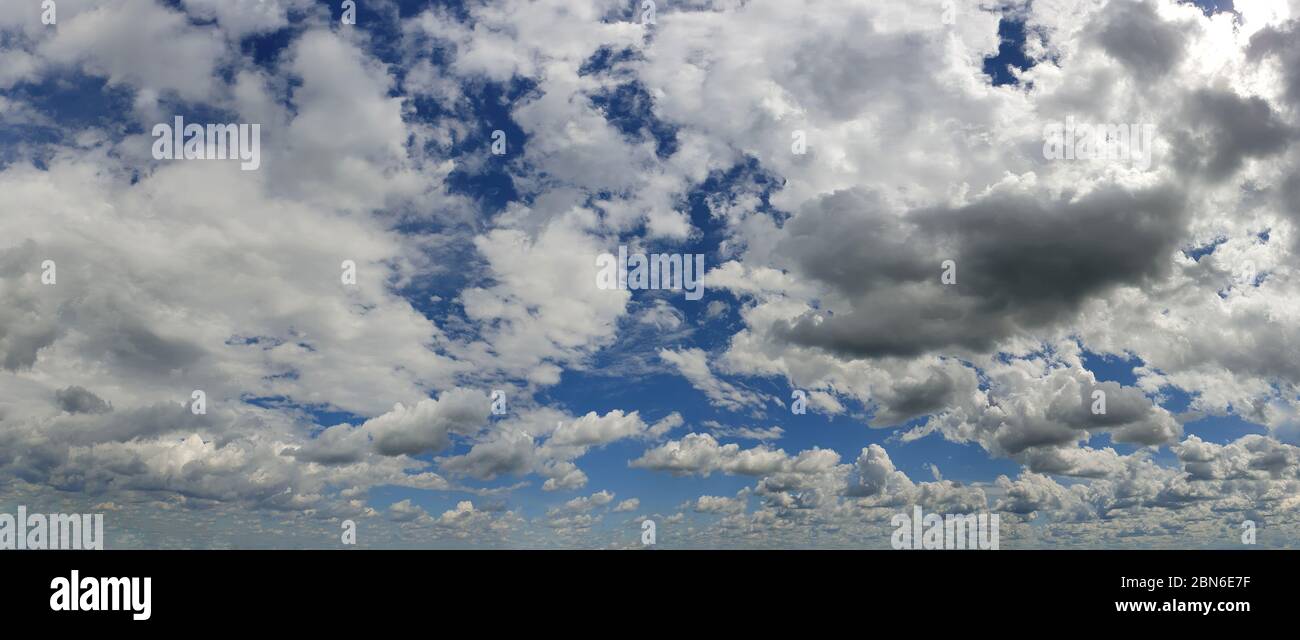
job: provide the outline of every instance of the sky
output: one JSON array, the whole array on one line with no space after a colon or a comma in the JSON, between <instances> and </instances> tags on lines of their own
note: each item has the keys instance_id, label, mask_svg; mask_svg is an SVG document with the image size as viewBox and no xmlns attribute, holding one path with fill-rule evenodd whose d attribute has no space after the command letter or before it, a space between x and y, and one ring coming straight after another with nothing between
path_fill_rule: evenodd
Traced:
<instances>
[{"instance_id":1,"label":"sky","mask_svg":"<svg viewBox=\"0 0 1300 640\"><path fill-rule=\"evenodd\" d=\"M654 521L657 548L890 548L896 513L998 514L1001 548L1241 548L1246 525L1262 549L1300 544L1300 148L1300 0L949 0L661 0L650 8L632 0L354 1L256 0L5 0L0 7L0 512L105 513L106 548L343 548L343 522L354 523L358 548L645 548L643 521ZM158 157L156 125L258 124L259 162ZM702 256L702 297L681 289L601 287L601 255L627 253ZM1073 142L1080 124L1131 134L1132 143L1099 158ZM1052 154L1052 139L1068 127L1070 154Z\"/></svg>"}]
</instances>

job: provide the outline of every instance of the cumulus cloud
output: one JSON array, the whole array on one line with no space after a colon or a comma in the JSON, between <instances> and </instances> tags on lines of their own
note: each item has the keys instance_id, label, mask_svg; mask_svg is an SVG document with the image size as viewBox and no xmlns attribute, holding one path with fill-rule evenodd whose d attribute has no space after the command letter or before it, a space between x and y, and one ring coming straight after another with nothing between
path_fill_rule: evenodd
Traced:
<instances>
[{"instance_id":1,"label":"cumulus cloud","mask_svg":"<svg viewBox=\"0 0 1300 640\"><path fill-rule=\"evenodd\" d=\"M365 422L360 428L373 438L376 451L384 455L418 454L428 451L440 451L448 446L452 434L468 435L475 432L486 422L490 409L487 398L477 392L457 389L445 393L438 399L424 399L411 408L398 404L389 412Z\"/></svg>"}]
</instances>

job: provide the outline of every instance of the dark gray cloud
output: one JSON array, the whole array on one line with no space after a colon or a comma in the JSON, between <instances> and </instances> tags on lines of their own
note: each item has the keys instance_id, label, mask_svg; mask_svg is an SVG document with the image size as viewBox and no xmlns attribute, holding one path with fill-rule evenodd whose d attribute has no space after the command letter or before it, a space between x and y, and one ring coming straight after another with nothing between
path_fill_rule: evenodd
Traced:
<instances>
[{"instance_id":1,"label":"dark gray cloud","mask_svg":"<svg viewBox=\"0 0 1300 640\"><path fill-rule=\"evenodd\" d=\"M187 340L163 336L142 323L131 323L115 327L101 337L107 340L105 347L108 355L126 366L149 372L166 371L185 368L197 362L204 354L204 350Z\"/></svg>"},{"instance_id":2,"label":"dark gray cloud","mask_svg":"<svg viewBox=\"0 0 1300 640\"><path fill-rule=\"evenodd\" d=\"M1099 23L1093 25L1095 39L1107 54L1124 65L1137 77L1147 81L1159 79L1173 70L1185 55L1186 41L1180 25L1164 21L1157 15L1154 3L1122 1L1112 3L1100 15Z\"/></svg>"},{"instance_id":3,"label":"dark gray cloud","mask_svg":"<svg viewBox=\"0 0 1300 640\"><path fill-rule=\"evenodd\" d=\"M1286 124L1265 100L1256 96L1245 98L1228 91L1201 89L1188 96L1183 112L1190 129L1175 132L1171 135L1176 166L1185 174L1200 175L1215 180L1227 178L1239 170L1247 159L1268 157L1284 151L1295 137L1295 130Z\"/></svg>"},{"instance_id":4,"label":"dark gray cloud","mask_svg":"<svg viewBox=\"0 0 1300 640\"><path fill-rule=\"evenodd\" d=\"M906 416L926 415L943 407L953 391L954 386L951 377L942 371L936 371L923 382L915 383L905 383L894 386L894 390L898 392L891 406L893 411Z\"/></svg>"},{"instance_id":5,"label":"dark gray cloud","mask_svg":"<svg viewBox=\"0 0 1300 640\"><path fill-rule=\"evenodd\" d=\"M1086 299L1119 284L1137 284L1166 272L1169 252L1177 247L1184 229L1183 198L1175 189L1156 188L1135 192L1107 186L1078 199L1019 193L996 193L965 207L923 209L901 216L885 211L874 197L855 191L835 193L812 204L787 226L788 237L778 247L801 274L824 283L847 301L850 308L803 316L775 326L775 335L797 344L819 347L849 357L910 356L946 348L986 352L1004 338L1021 331L1038 329L1065 318ZM957 283L949 286L940 282L943 260L956 262Z\"/></svg>"},{"instance_id":6,"label":"dark gray cloud","mask_svg":"<svg viewBox=\"0 0 1300 640\"><path fill-rule=\"evenodd\" d=\"M1294 19L1281 26L1269 26L1262 29L1252 36L1249 46L1246 51L1249 60L1258 62L1268 58L1275 58L1280 64L1280 69L1284 75L1286 83L1286 95L1293 104L1300 104L1300 21Z\"/></svg>"},{"instance_id":7,"label":"dark gray cloud","mask_svg":"<svg viewBox=\"0 0 1300 640\"><path fill-rule=\"evenodd\" d=\"M946 369L935 367L930 370L924 379L907 379L897 380L877 398L879 409L872 421L873 426L886 426L900 424L915 418L932 414L956 403L958 394L974 392L979 383L973 371L965 367Z\"/></svg>"},{"instance_id":8,"label":"dark gray cloud","mask_svg":"<svg viewBox=\"0 0 1300 640\"><path fill-rule=\"evenodd\" d=\"M105 413L112 410L111 405L90 391L80 386L71 386L56 391L55 400L60 409L69 413L87 413L92 414Z\"/></svg>"},{"instance_id":9,"label":"dark gray cloud","mask_svg":"<svg viewBox=\"0 0 1300 640\"><path fill-rule=\"evenodd\" d=\"M128 442L134 440L151 438L170 433L188 434L218 426L226 426L229 420L216 413L196 415L187 407L178 402L174 404L163 403L108 413L102 416L76 415L53 423L46 427L46 434L73 445L86 445L111 442Z\"/></svg>"},{"instance_id":10,"label":"dark gray cloud","mask_svg":"<svg viewBox=\"0 0 1300 640\"><path fill-rule=\"evenodd\" d=\"M363 460L370 444L369 438L363 431L348 424L340 424L325 429L317 436L300 447L288 449L281 455L291 456L305 462L314 462L327 465L339 465L356 463Z\"/></svg>"},{"instance_id":11,"label":"dark gray cloud","mask_svg":"<svg viewBox=\"0 0 1300 640\"><path fill-rule=\"evenodd\" d=\"M484 480L491 480L502 475L523 475L533 468L536 461L535 451L532 440L528 435L520 432L502 434L493 439L475 444L466 455L439 459L441 469L452 474L465 475Z\"/></svg>"},{"instance_id":12,"label":"dark gray cloud","mask_svg":"<svg viewBox=\"0 0 1300 640\"><path fill-rule=\"evenodd\" d=\"M1158 411L1151 401L1139 388L1125 387L1114 381L1103 381L1090 386L1082 385L1076 402L1064 394L1048 409L1048 418L1058 420L1074 429L1109 430L1115 442L1149 445L1166 443L1170 440L1172 421L1159 420ZM1104 394L1104 411L1093 412L1096 401L1094 394L1099 391Z\"/></svg>"},{"instance_id":13,"label":"dark gray cloud","mask_svg":"<svg viewBox=\"0 0 1300 640\"><path fill-rule=\"evenodd\" d=\"M1253 35L1246 51L1248 59L1261 63L1266 60L1274 60L1284 77L1285 87L1284 94L1292 109L1293 118L1300 110L1300 20L1291 20L1283 25L1266 27ZM1300 162L1293 154L1290 159L1291 168L1279 191L1281 211L1296 224L1300 224L1300 167L1296 166ZM1295 140L1294 127L1299 126L1293 119L1291 134L1286 143ZM1300 248L1300 233L1293 239L1293 246Z\"/></svg>"}]
</instances>

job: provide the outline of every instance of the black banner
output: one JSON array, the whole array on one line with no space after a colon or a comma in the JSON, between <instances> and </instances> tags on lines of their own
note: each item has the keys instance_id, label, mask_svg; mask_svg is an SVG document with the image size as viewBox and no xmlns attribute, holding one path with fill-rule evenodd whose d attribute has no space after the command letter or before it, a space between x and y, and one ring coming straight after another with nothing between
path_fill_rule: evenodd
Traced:
<instances>
[{"instance_id":1,"label":"black banner","mask_svg":"<svg viewBox=\"0 0 1300 640\"><path fill-rule=\"evenodd\" d=\"M648 626L687 624L689 618L722 616L744 626L763 625L753 614L818 618L825 615L911 616L953 632L957 621L985 622L991 631L1010 621L1048 617L1072 628L1157 624L1196 629L1280 621L1293 607L1289 593L1297 555L1290 552L1220 551L929 551L759 552L666 551L628 552L545 551L207 551L3 552L4 578L0 592L7 621L39 622L44 629L122 627L127 633L280 627L328 629L377 621L417 625L452 616L471 616L472 626L558 629L574 616L616 615Z\"/></svg>"}]
</instances>

